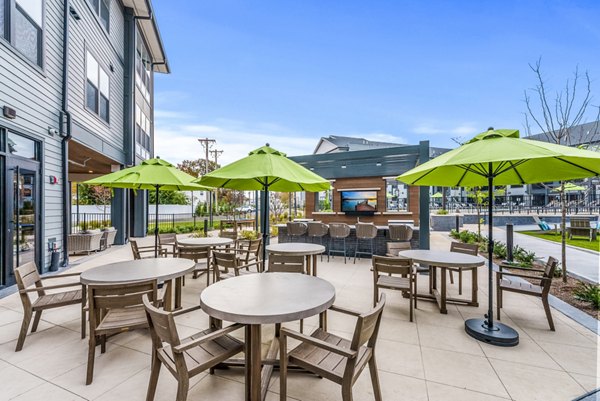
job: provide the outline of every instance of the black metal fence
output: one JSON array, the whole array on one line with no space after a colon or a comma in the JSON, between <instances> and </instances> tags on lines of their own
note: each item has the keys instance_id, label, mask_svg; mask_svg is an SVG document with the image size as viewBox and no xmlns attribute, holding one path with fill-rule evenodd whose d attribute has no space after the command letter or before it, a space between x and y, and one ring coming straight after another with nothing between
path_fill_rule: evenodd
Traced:
<instances>
[{"instance_id":1,"label":"black metal fence","mask_svg":"<svg viewBox=\"0 0 600 401\"><path fill-rule=\"evenodd\" d=\"M72 213L71 218L71 233L76 233L87 230L98 229L112 226L111 217L111 213Z\"/></svg>"}]
</instances>

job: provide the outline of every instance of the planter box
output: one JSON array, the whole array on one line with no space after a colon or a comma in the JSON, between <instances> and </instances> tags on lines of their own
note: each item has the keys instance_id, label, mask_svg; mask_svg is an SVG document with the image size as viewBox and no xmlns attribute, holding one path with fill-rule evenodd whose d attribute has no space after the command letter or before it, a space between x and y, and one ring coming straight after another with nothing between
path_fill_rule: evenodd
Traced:
<instances>
[{"instance_id":1,"label":"planter box","mask_svg":"<svg viewBox=\"0 0 600 401\"><path fill-rule=\"evenodd\" d=\"M464 219L463 215L451 214L446 215L430 215L430 224L431 230L436 231L449 231L456 228L456 219L458 215L459 221L459 228L463 226Z\"/></svg>"}]
</instances>

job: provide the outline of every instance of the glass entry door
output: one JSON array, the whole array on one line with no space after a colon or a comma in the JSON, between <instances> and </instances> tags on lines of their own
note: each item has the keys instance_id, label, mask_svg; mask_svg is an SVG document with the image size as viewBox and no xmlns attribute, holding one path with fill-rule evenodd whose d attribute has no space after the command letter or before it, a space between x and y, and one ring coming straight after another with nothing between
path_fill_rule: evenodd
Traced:
<instances>
[{"instance_id":1,"label":"glass entry door","mask_svg":"<svg viewBox=\"0 0 600 401\"><path fill-rule=\"evenodd\" d=\"M8 202L7 219L7 257L8 261L6 271L2 272L4 285L14 285L14 268L32 261L39 263L40 248L39 239L39 196L38 163L26 161L8 159L6 179L6 198Z\"/></svg>"}]
</instances>

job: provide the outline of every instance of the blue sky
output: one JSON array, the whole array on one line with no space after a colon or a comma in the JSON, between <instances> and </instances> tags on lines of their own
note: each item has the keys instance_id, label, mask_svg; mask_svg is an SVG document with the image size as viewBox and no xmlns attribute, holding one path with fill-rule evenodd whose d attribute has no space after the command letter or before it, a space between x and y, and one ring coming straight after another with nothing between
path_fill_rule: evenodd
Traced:
<instances>
[{"instance_id":1,"label":"blue sky","mask_svg":"<svg viewBox=\"0 0 600 401\"><path fill-rule=\"evenodd\" d=\"M217 148L225 150L221 160L227 164L266 142L291 155L310 154L321 136L343 135L409 143L429 139L432 145L454 147L451 137L470 137L489 127L523 129L525 107L523 91L536 85L535 77L527 65L542 57L542 68L550 90L561 89L577 65L591 74L593 91L596 95L600 87L600 2L596 0L450 1L331 1L153 0L154 6L172 71L169 75L155 75L155 132L158 155L173 162L203 156L197 137L217 138ZM592 103L600 105L599 94ZM590 112L587 121L595 117Z\"/></svg>"}]
</instances>

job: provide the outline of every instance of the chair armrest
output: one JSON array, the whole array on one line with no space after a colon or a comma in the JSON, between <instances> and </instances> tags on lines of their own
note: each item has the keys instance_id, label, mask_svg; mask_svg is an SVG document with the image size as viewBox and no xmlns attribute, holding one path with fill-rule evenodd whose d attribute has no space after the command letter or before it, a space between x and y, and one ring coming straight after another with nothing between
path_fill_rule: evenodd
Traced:
<instances>
[{"instance_id":1,"label":"chair armrest","mask_svg":"<svg viewBox=\"0 0 600 401\"><path fill-rule=\"evenodd\" d=\"M197 305L192 307L181 309L170 313L174 316L179 316L196 310L201 309L201 305Z\"/></svg>"},{"instance_id":2,"label":"chair armrest","mask_svg":"<svg viewBox=\"0 0 600 401\"><path fill-rule=\"evenodd\" d=\"M79 273L68 273L56 275L48 276L44 277L40 277L41 280L53 279L58 278L69 277L80 276L81 272L77 272Z\"/></svg>"},{"instance_id":3,"label":"chair armrest","mask_svg":"<svg viewBox=\"0 0 600 401\"><path fill-rule=\"evenodd\" d=\"M81 286L81 283L77 282L72 282L74 283L68 283L56 285L46 286L40 287L30 288L19 290L20 293L25 293L42 291L55 289L71 287L76 286Z\"/></svg>"},{"instance_id":4,"label":"chair armrest","mask_svg":"<svg viewBox=\"0 0 600 401\"><path fill-rule=\"evenodd\" d=\"M330 310L341 313L358 317L359 316L363 313L334 305L331 305L328 310Z\"/></svg>"},{"instance_id":5,"label":"chair armrest","mask_svg":"<svg viewBox=\"0 0 600 401\"><path fill-rule=\"evenodd\" d=\"M241 324L237 323L229 326L225 328L214 331L200 338L179 345L172 348L174 352L180 353L197 346L203 343L213 340L245 326Z\"/></svg>"},{"instance_id":6,"label":"chair armrest","mask_svg":"<svg viewBox=\"0 0 600 401\"><path fill-rule=\"evenodd\" d=\"M542 269L528 268L516 266L505 264L500 264L499 267L502 268L507 268L519 270L524 271L543 272L546 270Z\"/></svg>"},{"instance_id":7,"label":"chair armrest","mask_svg":"<svg viewBox=\"0 0 600 401\"><path fill-rule=\"evenodd\" d=\"M309 343L313 345L326 350L343 356L349 358L355 358L357 355L357 351L355 351L328 343L324 341L301 333L283 328L280 331L280 336L284 337L285 336L297 339L298 341Z\"/></svg>"},{"instance_id":8,"label":"chair armrest","mask_svg":"<svg viewBox=\"0 0 600 401\"><path fill-rule=\"evenodd\" d=\"M529 279L540 280L544 281L545 280L550 280L552 279L548 277L536 276L526 275L522 274L505 272L498 272L496 273L500 276L508 276L524 278Z\"/></svg>"}]
</instances>

